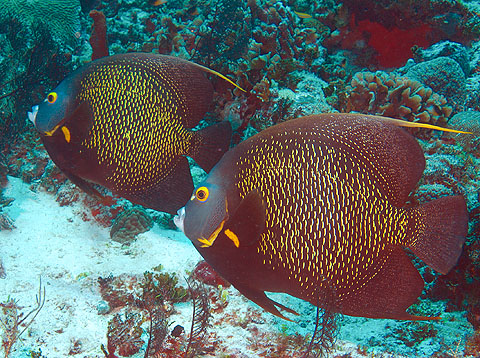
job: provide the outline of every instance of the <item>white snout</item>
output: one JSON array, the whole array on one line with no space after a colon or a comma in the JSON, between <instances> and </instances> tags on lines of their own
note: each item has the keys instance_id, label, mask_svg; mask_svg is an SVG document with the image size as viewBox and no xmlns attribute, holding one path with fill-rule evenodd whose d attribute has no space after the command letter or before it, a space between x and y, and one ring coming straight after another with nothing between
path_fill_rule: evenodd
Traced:
<instances>
[{"instance_id":1,"label":"white snout","mask_svg":"<svg viewBox=\"0 0 480 358\"><path fill-rule=\"evenodd\" d=\"M176 226L184 233L184 225L185 211L185 207L183 207L177 211L177 215L173 218L173 220Z\"/></svg>"},{"instance_id":2,"label":"white snout","mask_svg":"<svg viewBox=\"0 0 480 358\"><path fill-rule=\"evenodd\" d=\"M35 125L36 125L36 122L35 122L38 111L39 106L37 105L36 105L32 107L32 112L28 112L27 115L28 115L28 119Z\"/></svg>"}]
</instances>

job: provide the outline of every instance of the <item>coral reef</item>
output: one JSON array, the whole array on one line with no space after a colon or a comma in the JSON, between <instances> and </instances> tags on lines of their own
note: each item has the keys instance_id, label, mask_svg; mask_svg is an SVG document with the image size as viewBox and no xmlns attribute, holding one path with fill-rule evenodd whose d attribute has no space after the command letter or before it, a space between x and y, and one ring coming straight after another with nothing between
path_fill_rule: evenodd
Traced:
<instances>
[{"instance_id":1,"label":"coral reef","mask_svg":"<svg viewBox=\"0 0 480 358\"><path fill-rule=\"evenodd\" d=\"M133 208L135 209L126 210L118 215L110 231L110 238L125 245L130 244L135 239L138 234L148 231L153 227L153 221L146 212L146 211L140 208Z\"/></svg>"},{"instance_id":2,"label":"coral reef","mask_svg":"<svg viewBox=\"0 0 480 358\"><path fill-rule=\"evenodd\" d=\"M417 81L390 73L378 71L374 73L370 72L360 72L355 74L346 90L347 94L345 109L348 113L352 111L368 114L375 114L415 122L420 122L443 126L446 122L452 112L452 108L448 106L445 97L434 93L431 88L426 87Z\"/></svg>"}]
</instances>

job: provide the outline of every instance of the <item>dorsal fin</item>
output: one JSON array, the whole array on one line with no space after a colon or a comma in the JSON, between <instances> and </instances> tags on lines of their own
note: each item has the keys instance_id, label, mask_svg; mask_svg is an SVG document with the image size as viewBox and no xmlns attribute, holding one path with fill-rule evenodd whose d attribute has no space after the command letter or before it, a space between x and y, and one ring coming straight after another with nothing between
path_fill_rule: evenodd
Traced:
<instances>
[{"instance_id":1,"label":"dorsal fin","mask_svg":"<svg viewBox=\"0 0 480 358\"><path fill-rule=\"evenodd\" d=\"M223 79L237 88L244 92L248 92L242 88L227 77L222 74L207 67L198 64L194 64L204 71L215 75Z\"/></svg>"},{"instance_id":2,"label":"dorsal fin","mask_svg":"<svg viewBox=\"0 0 480 358\"><path fill-rule=\"evenodd\" d=\"M393 125L391 121L375 116L366 116L359 114L345 114L333 113L310 116L303 120L311 120L312 125L311 130L314 135L327 145L338 149L345 153L345 159L358 169L352 168L352 170L366 170L371 178L375 178L376 185L387 197L390 203L395 206L403 206L411 192L419 181L425 167L425 161L422 149L414 138L408 133L397 125ZM298 127L293 120L288 122L294 128Z\"/></svg>"},{"instance_id":3,"label":"dorsal fin","mask_svg":"<svg viewBox=\"0 0 480 358\"><path fill-rule=\"evenodd\" d=\"M389 123L398 126L403 127L414 128L418 128L431 129L445 132L449 132L465 134L473 134L472 132L468 132L449 128L441 127L433 125L427 123L413 122L397 119L372 115L361 115L368 118L371 117L374 119L379 120L385 123Z\"/></svg>"}]
</instances>

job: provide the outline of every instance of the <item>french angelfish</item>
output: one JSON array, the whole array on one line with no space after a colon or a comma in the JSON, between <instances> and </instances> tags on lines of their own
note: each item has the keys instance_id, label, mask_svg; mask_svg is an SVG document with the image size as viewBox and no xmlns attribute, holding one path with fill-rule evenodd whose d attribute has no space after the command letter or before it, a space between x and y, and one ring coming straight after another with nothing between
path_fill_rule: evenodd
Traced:
<instances>
[{"instance_id":1,"label":"french angelfish","mask_svg":"<svg viewBox=\"0 0 480 358\"><path fill-rule=\"evenodd\" d=\"M134 202L156 210L174 213L187 202L193 189L193 183L186 156L191 156L207 173L229 147L231 136L230 122L223 122L198 131L187 130L196 126L212 104L213 88L205 73L210 72L232 83L229 79L214 71L199 65L174 57L142 53L128 53L98 59L76 70L63 80L29 116L42 138L44 145L53 161L70 179L87 193L99 195L91 183L99 184Z\"/></svg>"},{"instance_id":2,"label":"french angelfish","mask_svg":"<svg viewBox=\"0 0 480 358\"><path fill-rule=\"evenodd\" d=\"M345 315L397 319L430 319L426 317L411 315L405 311L421 294L425 283L403 248L407 248L434 270L444 274L454 266L460 254L467 232L467 210L463 196L444 197L410 209L405 208L405 202L422 175L425 165L424 155L417 141L398 125L413 126L417 125L392 119L358 114L324 114L295 119L271 127L246 140L226 153L204 181L197 187L188 203L180 210L174 220L209 264L245 296L266 310L282 318L286 318L277 308L293 313L294 311L268 298L264 291L286 293L317 305L321 292L334 301L330 308Z\"/></svg>"}]
</instances>

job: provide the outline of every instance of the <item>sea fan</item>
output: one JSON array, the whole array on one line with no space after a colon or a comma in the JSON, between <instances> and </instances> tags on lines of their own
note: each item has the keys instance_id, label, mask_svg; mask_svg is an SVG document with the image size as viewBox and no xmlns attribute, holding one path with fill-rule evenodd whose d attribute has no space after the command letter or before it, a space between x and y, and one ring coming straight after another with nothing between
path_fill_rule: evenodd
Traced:
<instances>
[{"instance_id":1,"label":"sea fan","mask_svg":"<svg viewBox=\"0 0 480 358\"><path fill-rule=\"evenodd\" d=\"M333 289L321 290L317 289L316 294L317 298L315 326L313 333L308 346L302 358L314 358L327 357L332 352L338 331L337 318L338 315L335 310L336 302L335 292Z\"/></svg>"},{"instance_id":2,"label":"sea fan","mask_svg":"<svg viewBox=\"0 0 480 358\"><path fill-rule=\"evenodd\" d=\"M192 358L199 354L200 354L206 338L210 315L208 294L204 284L195 281L190 277L187 281L189 287L189 291L192 298L193 308L193 316L190 334L188 344L183 358Z\"/></svg>"}]
</instances>

